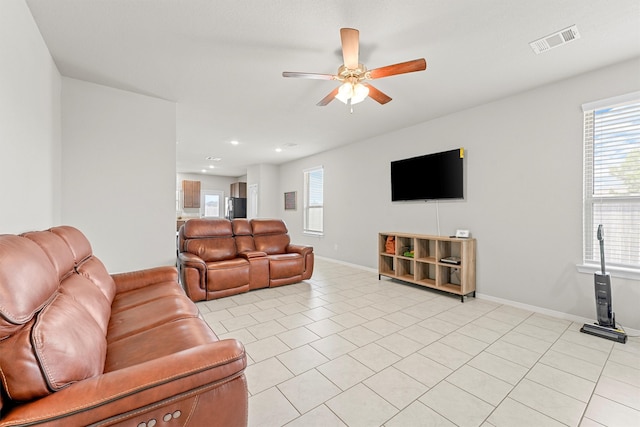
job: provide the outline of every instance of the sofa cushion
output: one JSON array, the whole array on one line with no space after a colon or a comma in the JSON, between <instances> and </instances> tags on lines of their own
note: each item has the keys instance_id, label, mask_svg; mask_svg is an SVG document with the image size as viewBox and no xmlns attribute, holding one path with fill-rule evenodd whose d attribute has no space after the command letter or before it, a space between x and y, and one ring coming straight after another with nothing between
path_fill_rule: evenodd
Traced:
<instances>
[{"instance_id":1,"label":"sofa cushion","mask_svg":"<svg viewBox=\"0 0 640 427\"><path fill-rule=\"evenodd\" d=\"M194 239L214 237L229 237L233 236L231 221L224 219L191 219L184 224L183 229L183 234L185 239Z\"/></svg>"},{"instance_id":2,"label":"sofa cushion","mask_svg":"<svg viewBox=\"0 0 640 427\"><path fill-rule=\"evenodd\" d=\"M73 274L63 280L60 285L59 292L72 298L85 308L95 321L100 327L103 336L106 336L111 312L111 305L100 290L91 282L86 278L77 274Z\"/></svg>"},{"instance_id":3,"label":"sofa cushion","mask_svg":"<svg viewBox=\"0 0 640 427\"><path fill-rule=\"evenodd\" d=\"M56 293L53 300L33 319L19 331L0 343L0 368L4 388L10 398L17 401L26 401L45 396L78 381L102 374L106 355L106 339L100 328L88 312L72 298L66 295Z\"/></svg>"},{"instance_id":4,"label":"sofa cushion","mask_svg":"<svg viewBox=\"0 0 640 427\"><path fill-rule=\"evenodd\" d=\"M235 237L237 250L239 253L256 251L254 241L253 239L251 226L249 220L245 219L233 219L232 224L233 232Z\"/></svg>"},{"instance_id":5,"label":"sofa cushion","mask_svg":"<svg viewBox=\"0 0 640 427\"><path fill-rule=\"evenodd\" d=\"M248 291L248 287L250 280L250 264L246 259L238 258L217 262L207 263L207 291L217 291L246 286Z\"/></svg>"},{"instance_id":6,"label":"sofa cushion","mask_svg":"<svg viewBox=\"0 0 640 427\"><path fill-rule=\"evenodd\" d=\"M92 255L92 249L90 243L84 234L79 230L70 226L57 226L48 230L61 237L66 242L74 257L75 265L77 265Z\"/></svg>"},{"instance_id":7,"label":"sofa cushion","mask_svg":"<svg viewBox=\"0 0 640 427\"><path fill-rule=\"evenodd\" d=\"M45 254L37 244L26 238L13 235L4 235L0 241L0 341L18 330L26 323L31 320L37 311L50 301L59 284L56 270Z\"/></svg>"},{"instance_id":8,"label":"sofa cushion","mask_svg":"<svg viewBox=\"0 0 640 427\"><path fill-rule=\"evenodd\" d=\"M154 283L153 286L146 286L128 291L118 293L115 297L112 303L112 311L117 312L129 309L166 296L180 297L184 296L184 291L176 282L170 281L166 282L162 282Z\"/></svg>"},{"instance_id":9,"label":"sofa cushion","mask_svg":"<svg viewBox=\"0 0 640 427\"><path fill-rule=\"evenodd\" d=\"M92 284L98 288L109 302L111 304L113 301L116 294L116 287L113 279L102 262L98 258L91 256L80 263L76 268L78 274L88 279Z\"/></svg>"},{"instance_id":10,"label":"sofa cushion","mask_svg":"<svg viewBox=\"0 0 640 427\"><path fill-rule=\"evenodd\" d=\"M107 339L110 344L116 341L141 332L178 319L198 317L199 313L198 308L183 294L176 296L172 295L156 299L135 307L118 311L112 310L107 333Z\"/></svg>"},{"instance_id":11,"label":"sofa cushion","mask_svg":"<svg viewBox=\"0 0 640 427\"><path fill-rule=\"evenodd\" d=\"M287 252L286 249L290 242L290 237L286 234L280 234L278 235L254 235L254 241L256 250L267 253L268 255L277 254L283 254Z\"/></svg>"},{"instance_id":12,"label":"sofa cushion","mask_svg":"<svg viewBox=\"0 0 640 427\"><path fill-rule=\"evenodd\" d=\"M185 242L185 251L196 255L206 262L212 262L232 259L236 257L237 253L235 241L233 237L221 237L219 238L208 238L192 239Z\"/></svg>"},{"instance_id":13,"label":"sofa cushion","mask_svg":"<svg viewBox=\"0 0 640 427\"><path fill-rule=\"evenodd\" d=\"M250 221L254 238L255 250L267 253L268 255L277 254L282 254L287 252L287 247L290 242L290 237L287 233L288 231L284 221L277 219L253 219Z\"/></svg>"},{"instance_id":14,"label":"sofa cushion","mask_svg":"<svg viewBox=\"0 0 640 427\"><path fill-rule=\"evenodd\" d=\"M232 228L234 236L243 235L252 235L252 229L249 220L241 218L237 218L232 220Z\"/></svg>"},{"instance_id":15,"label":"sofa cushion","mask_svg":"<svg viewBox=\"0 0 640 427\"><path fill-rule=\"evenodd\" d=\"M45 253L57 271L59 280L61 280L74 272L75 263L74 256L69 247L63 239L57 235L48 231L37 231L22 234L22 236L34 241Z\"/></svg>"},{"instance_id":16,"label":"sofa cushion","mask_svg":"<svg viewBox=\"0 0 640 427\"><path fill-rule=\"evenodd\" d=\"M163 324L155 328L149 329L114 342L108 345L107 358L105 364L105 373L121 369L174 354L191 348L218 340L217 336L205 322L198 318L185 318Z\"/></svg>"},{"instance_id":17,"label":"sofa cushion","mask_svg":"<svg viewBox=\"0 0 640 427\"><path fill-rule=\"evenodd\" d=\"M303 258L300 254L294 253L288 254L269 255L269 263L270 279L279 279L292 277L301 275L303 268Z\"/></svg>"},{"instance_id":18,"label":"sofa cushion","mask_svg":"<svg viewBox=\"0 0 640 427\"><path fill-rule=\"evenodd\" d=\"M99 259L93 256L91 245L85 235L79 230L70 226L59 226L49 229L50 233L56 236L66 244L66 253L70 253L73 259L75 270L81 275L87 278L96 286L100 289L111 305L116 292L115 284L105 267ZM47 251L50 257L55 259L60 257L58 251L52 254Z\"/></svg>"},{"instance_id":19,"label":"sofa cushion","mask_svg":"<svg viewBox=\"0 0 640 427\"><path fill-rule=\"evenodd\" d=\"M252 234L255 235L283 234L287 234L288 230L283 220L277 219L252 219L250 222L252 229Z\"/></svg>"}]
</instances>

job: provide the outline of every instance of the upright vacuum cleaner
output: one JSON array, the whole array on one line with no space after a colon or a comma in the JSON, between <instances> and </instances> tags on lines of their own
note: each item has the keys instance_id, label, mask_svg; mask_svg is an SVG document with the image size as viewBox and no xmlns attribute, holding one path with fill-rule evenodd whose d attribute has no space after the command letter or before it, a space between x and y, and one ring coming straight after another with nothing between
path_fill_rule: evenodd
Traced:
<instances>
[{"instance_id":1,"label":"upright vacuum cleaner","mask_svg":"<svg viewBox=\"0 0 640 427\"><path fill-rule=\"evenodd\" d=\"M615 314L612 310L612 303L610 274L605 272L604 237L604 232L603 225L599 224L597 232L597 237L599 241L600 248L601 268L601 272L596 272L594 277L595 286L596 305L598 324L584 324L580 331L589 334L622 343L626 343L627 339L627 335L621 328L617 328L615 322Z\"/></svg>"}]
</instances>

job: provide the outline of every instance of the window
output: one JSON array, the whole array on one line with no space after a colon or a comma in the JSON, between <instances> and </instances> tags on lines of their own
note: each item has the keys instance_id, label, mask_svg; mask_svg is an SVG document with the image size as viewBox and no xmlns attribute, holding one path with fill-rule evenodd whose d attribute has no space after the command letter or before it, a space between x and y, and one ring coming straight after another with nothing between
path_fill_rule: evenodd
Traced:
<instances>
[{"instance_id":1,"label":"window","mask_svg":"<svg viewBox=\"0 0 640 427\"><path fill-rule=\"evenodd\" d=\"M314 234L323 234L323 167L318 167L304 171L304 232Z\"/></svg>"},{"instance_id":2,"label":"window","mask_svg":"<svg viewBox=\"0 0 640 427\"><path fill-rule=\"evenodd\" d=\"M223 197L224 193L221 191L206 190L202 192L202 197L203 199L201 205L202 206L201 211L202 209L201 215L204 217L211 217L215 218L224 216L223 207Z\"/></svg>"},{"instance_id":3,"label":"window","mask_svg":"<svg viewBox=\"0 0 640 427\"><path fill-rule=\"evenodd\" d=\"M626 96L584 105L584 220L584 265L600 265L600 243L596 236L598 226L602 224L604 228L604 242L606 266L634 272L640 272L640 91Z\"/></svg>"}]
</instances>

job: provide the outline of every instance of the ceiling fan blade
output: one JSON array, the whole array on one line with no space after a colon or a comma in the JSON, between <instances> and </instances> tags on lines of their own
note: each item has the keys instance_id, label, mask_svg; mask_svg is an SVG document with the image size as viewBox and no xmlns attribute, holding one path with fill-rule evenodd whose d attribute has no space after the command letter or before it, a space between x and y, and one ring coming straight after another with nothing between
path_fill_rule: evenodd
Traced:
<instances>
[{"instance_id":1,"label":"ceiling fan blade","mask_svg":"<svg viewBox=\"0 0 640 427\"><path fill-rule=\"evenodd\" d=\"M340 31L344 66L348 69L354 69L358 68L359 54L359 32L357 29L347 28L342 28Z\"/></svg>"},{"instance_id":2,"label":"ceiling fan blade","mask_svg":"<svg viewBox=\"0 0 640 427\"><path fill-rule=\"evenodd\" d=\"M292 72L284 72L281 74L285 77L301 78L308 79L335 80L336 76L329 74L314 73Z\"/></svg>"},{"instance_id":3,"label":"ceiling fan blade","mask_svg":"<svg viewBox=\"0 0 640 427\"><path fill-rule=\"evenodd\" d=\"M366 83L361 83L367 87L368 87L369 91L368 96L373 99L379 103L383 105L387 103L393 99L370 84Z\"/></svg>"},{"instance_id":4,"label":"ceiling fan blade","mask_svg":"<svg viewBox=\"0 0 640 427\"><path fill-rule=\"evenodd\" d=\"M338 93L338 91L339 87L337 87L320 101L315 105L320 106L325 106L333 100Z\"/></svg>"},{"instance_id":5,"label":"ceiling fan blade","mask_svg":"<svg viewBox=\"0 0 640 427\"><path fill-rule=\"evenodd\" d=\"M401 74L419 71L422 71L426 69L426 62L424 58L414 60L396 64L378 68L369 71L369 78L374 79L386 77Z\"/></svg>"}]
</instances>

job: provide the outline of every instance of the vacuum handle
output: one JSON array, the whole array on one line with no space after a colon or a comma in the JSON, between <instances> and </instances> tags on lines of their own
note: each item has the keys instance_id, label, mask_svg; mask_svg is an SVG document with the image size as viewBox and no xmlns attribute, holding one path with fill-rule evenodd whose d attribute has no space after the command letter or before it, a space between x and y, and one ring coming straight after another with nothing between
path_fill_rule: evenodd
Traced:
<instances>
[{"instance_id":1,"label":"vacuum handle","mask_svg":"<svg viewBox=\"0 0 640 427\"><path fill-rule=\"evenodd\" d=\"M602 224L601 223L598 227L597 232L597 237L599 241L600 247L601 270L601 272L604 276L605 272L605 265L604 244L604 228Z\"/></svg>"}]
</instances>

